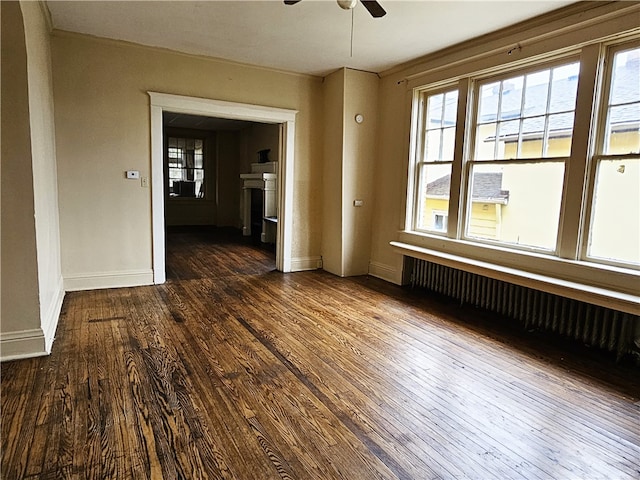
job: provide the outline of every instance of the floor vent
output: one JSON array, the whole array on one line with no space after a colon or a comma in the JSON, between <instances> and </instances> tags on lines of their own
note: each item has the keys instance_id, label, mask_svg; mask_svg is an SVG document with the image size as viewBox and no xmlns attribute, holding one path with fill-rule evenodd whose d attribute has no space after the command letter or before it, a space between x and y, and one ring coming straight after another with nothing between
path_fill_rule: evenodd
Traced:
<instances>
[{"instance_id":1,"label":"floor vent","mask_svg":"<svg viewBox=\"0 0 640 480\"><path fill-rule=\"evenodd\" d=\"M414 259L411 274L411 285L415 288L423 288L456 299L462 303L482 308L519 321L528 329L535 329L553 332L579 341L585 344L607 350L616 354L618 359L629 354L635 354L638 363L638 346L633 341L640 332L640 317L626 313L547 293L426 261Z\"/></svg>"}]
</instances>

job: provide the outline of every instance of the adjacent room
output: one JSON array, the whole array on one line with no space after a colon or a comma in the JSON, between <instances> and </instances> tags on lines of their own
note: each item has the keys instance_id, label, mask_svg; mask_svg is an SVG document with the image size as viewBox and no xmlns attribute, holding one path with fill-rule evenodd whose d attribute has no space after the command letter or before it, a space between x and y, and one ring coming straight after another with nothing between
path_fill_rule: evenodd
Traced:
<instances>
[{"instance_id":1,"label":"adjacent room","mask_svg":"<svg viewBox=\"0 0 640 480\"><path fill-rule=\"evenodd\" d=\"M0 370L2 478L233 479L638 479L640 467L640 2L594 1L211 0L205 1L1 1L1 245Z\"/></svg>"}]
</instances>

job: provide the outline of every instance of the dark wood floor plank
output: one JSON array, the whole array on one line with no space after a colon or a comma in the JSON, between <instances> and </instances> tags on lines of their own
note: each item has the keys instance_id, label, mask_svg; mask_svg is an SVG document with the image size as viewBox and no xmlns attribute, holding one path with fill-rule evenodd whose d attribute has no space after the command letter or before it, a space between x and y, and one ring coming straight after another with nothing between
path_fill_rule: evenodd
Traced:
<instances>
[{"instance_id":1,"label":"dark wood floor plank","mask_svg":"<svg viewBox=\"0 0 640 480\"><path fill-rule=\"evenodd\" d=\"M323 378L331 379L334 385L327 385L328 391L346 391L351 386L358 385L363 398L373 401L372 405L376 405L378 416L393 418L395 427L384 432L385 436L401 441L406 448L416 450L417 456L412 460L414 464L427 460L440 464L450 475L460 476L462 472L456 472L455 467L450 460L441 455L436 458L429 459L428 450L433 454L438 451L438 447L425 446L425 441L432 430L428 421L429 411L422 409L417 413L404 408L412 399L414 405L423 398L390 398L379 392L394 391L394 397L398 397L398 390L382 383L380 378L372 378L368 359L362 357L362 352L358 353L367 364L363 366L336 360L332 362L331 358L344 359L354 347L350 346L344 352L340 349L330 352L324 361L327 366L321 374ZM488 476L490 471L495 472L499 470L495 465L493 469L476 471L475 476ZM288 342L286 346L279 347L291 353L292 343ZM321 338L317 337L311 341L311 345L323 343ZM292 360L297 364L303 363L301 355ZM274 322L270 322L269 329L275 333ZM276 335L271 338L272 343L279 343ZM335 385L336 379L342 379L342 385ZM288 326L284 326L283 334L278 338L283 338ZM452 443L447 440L441 438L440 443ZM305 337L312 334L307 328ZM294 333L290 331L287 340ZM369 385L382 388L370 388ZM425 464L422 469L429 469ZM353 395L349 401L354 402Z\"/></svg>"},{"instance_id":2,"label":"dark wood floor plank","mask_svg":"<svg viewBox=\"0 0 640 480\"><path fill-rule=\"evenodd\" d=\"M237 370L229 381L235 383L231 391L241 395L240 402L244 391L244 397L255 398L265 397L269 399L269 408L265 409L263 403L245 405L242 409L251 411L251 424L254 431L260 434L261 441L265 440L265 433L269 433L271 438L281 437L282 446L304 444L308 446L304 450L294 449L285 455L288 462L311 462L305 468L309 470L322 472L340 465L343 449L336 449L326 458L331 458L331 463L320 465L306 453L307 448L329 448L333 441L326 445L325 437L319 434L314 441L310 441L312 430L308 429L307 419L302 415L305 411L295 399L298 393L296 390L290 391L295 385L292 378L285 378L291 374L276 363L272 355L268 352L246 331L238 330L238 323L232 319L224 323L229 327L221 336L227 345L236 349L232 355L217 355L220 359L232 358L239 368L227 367L227 369ZM328 474L333 478L341 478L340 470ZM261 428L257 428L254 419L259 415ZM324 435L331 434L331 430L325 425L323 429ZM307 438L300 438L297 432L304 431ZM188 305L197 304L197 299L191 298ZM176 291L169 295L175 299ZM321 474L319 478L326 478L327 474ZM370 478L376 478L372 472ZM245 381L237 382L245 377ZM206 311L200 313L206 316ZM273 429L269 432L270 424ZM280 400L287 400L284 404Z\"/></svg>"},{"instance_id":3,"label":"dark wood floor plank","mask_svg":"<svg viewBox=\"0 0 640 480\"><path fill-rule=\"evenodd\" d=\"M52 356L2 364L1 477L13 479L107 478L130 479L290 479L347 480L448 478L505 479L593 478L640 479L640 377L636 368L616 364L592 354L538 341L478 311L450 305L368 277L340 279L323 272L275 273L273 250L238 238L232 231L210 230L168 232L166 285L67 293Z\"/></svg>"},{"instance_id":4,"label":"dark wood floor plank","mask_svg":"<svg viewBox=\"0 0 640 480\"><path fill-rule=\"evenodd\" d=\"M464 382L462 383L471 384L471 387L473 387L472 383L473 378L468 379L466 382ZM446 364L444 367L446 368Z\"/></svg>"}]
</instances>

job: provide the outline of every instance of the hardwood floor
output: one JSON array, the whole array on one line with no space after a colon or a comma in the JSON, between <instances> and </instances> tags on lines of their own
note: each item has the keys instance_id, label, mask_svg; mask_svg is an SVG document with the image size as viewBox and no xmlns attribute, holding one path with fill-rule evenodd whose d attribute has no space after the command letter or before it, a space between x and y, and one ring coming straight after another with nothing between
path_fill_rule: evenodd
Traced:
<instances>
[{"instance_id":1,"label":"hardwood floor","mask_svg":"<svg viewBox=\"0 0 640 480\"><path fill-rule=\"evenodd\" d=\"M595 352L573 352L499 324L490 316L456 307L368 277L342 279L320 271L283 274L274 271L273 253L217 232L169 234L167 245L168 280L166 285L68 293L51 356L2 364L2 479L112 478L117 479L295 479L344 480L460 478L489 479L639 479L640 467L640 382L637 368L615 364Z\"/></svg>"}]
</instances>

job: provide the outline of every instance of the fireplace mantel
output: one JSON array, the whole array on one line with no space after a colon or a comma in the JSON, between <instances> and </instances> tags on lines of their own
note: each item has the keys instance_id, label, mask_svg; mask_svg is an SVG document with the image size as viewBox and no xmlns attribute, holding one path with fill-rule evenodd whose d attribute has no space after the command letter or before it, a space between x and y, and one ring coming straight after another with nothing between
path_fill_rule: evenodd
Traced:
<instances>
[{"instance_id":1,"label":"fireplace mantel","mask_svg":"<svg viewBox=\"0 0 640 480\"><path fill-rule=\"evenodd\" d=\"M267 162L265 163L251 163L251 173L240 174L243 184L243 196L244 200L243 211L243 236L249 236L252 234L251 227L251 189L258 189L263 191L263 201L262 224L261 241L265 243L271 243L275 242L277 217L277 162Z\"/></svg>"}]
</instances>

